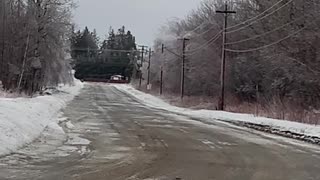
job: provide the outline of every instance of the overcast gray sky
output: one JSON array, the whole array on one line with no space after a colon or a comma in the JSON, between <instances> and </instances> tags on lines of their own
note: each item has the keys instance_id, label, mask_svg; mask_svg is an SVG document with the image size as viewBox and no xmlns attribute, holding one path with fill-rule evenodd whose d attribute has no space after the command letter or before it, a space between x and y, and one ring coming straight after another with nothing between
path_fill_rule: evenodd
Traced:
<instances>
[{"instance_id":1,"label":"overcast gray sky","mask_svg":"<svg viewBox=\"0 0 320 180\"><path fill-rule=\"evenodd\" d=\"M91 29L96 28L99 35L104 38L107 33L110 26L113 26L116 30L124 24L136 37L137 43L141 44L152 45L153 41L158 33L161 26L167 22L170 18L184 18L190 11L198 6L201 0L78 0L78 7L75 11L74 19L79 28L87 26Z\"/></svg>"}]
</instances>

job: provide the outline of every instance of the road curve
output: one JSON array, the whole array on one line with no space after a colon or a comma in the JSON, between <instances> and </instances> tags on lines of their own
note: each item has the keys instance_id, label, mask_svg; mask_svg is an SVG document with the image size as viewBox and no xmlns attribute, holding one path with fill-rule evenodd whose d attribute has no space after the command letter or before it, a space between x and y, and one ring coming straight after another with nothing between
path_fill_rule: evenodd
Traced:
<instances>
[{"instance_id":1,"label":"road curve","mask_svg":"<svg viewBox=\"0 0 320 180\"><path fill-rule=\"evenodd\" d=\"M132 97L109 85L97 84L87 84L80 94L70 103L64 111L64 116L68 118L60 124L66 133L61 132L57 127L48 127L47 131L35 142L8 156L0 158L0 179L67 180L155 180L173 180L177 179L188 180L320 180L320 151L318 147L305 144L301 142L273 136L217 122L210 124L205 124L195 119L148 107L140 103Z\"/></svg>"}]
</instances>

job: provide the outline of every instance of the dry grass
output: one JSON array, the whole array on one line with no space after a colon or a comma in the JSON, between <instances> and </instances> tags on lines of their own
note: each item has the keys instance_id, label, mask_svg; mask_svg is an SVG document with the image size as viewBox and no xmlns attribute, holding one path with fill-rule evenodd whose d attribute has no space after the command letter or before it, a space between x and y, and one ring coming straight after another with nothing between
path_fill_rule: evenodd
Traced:
<instances>
[{"instance_id":1,"label":"dry grass","mask_svg":"<svg viewBox=\"0 0 320 180\"><path fill-rule=\"evenodd\" d=\"M171 95L167 95L163 97L163 98L171 104L181 107L184 107L194 109L204 109L215 110L216 108L216 100L211 97L199 96L188 96L183 98L185 99L181 100L180 96Z\"/></svg>"},{"instance_id":2,"label":"dry grass","mask_svg":"<svg viewBox=\"0 0 320 180\"><path fill-rule=\"evenodd\" d=\"M13 98L26 97L30 97L28 96L27 95L15 92L11 92L3 91L0 90L0 98Z\"/></svg>"},{"instance_id":3,"label":"dry grass","mask_svg":"<svg viewBox=\"0 0 320 180\"><path fill-rule=\"evenodd\" d=\"M233 100L229 100L227 105L227 110L233 112L253 114L256 116L265 117L276 119L282 119L291 121L317 125L320 123L319 118L320 120L320 110L319 112L315 110L309 110L309 111L303 108L293 104L289 102L283 102L276 98L275 98L269 102L259 103L252 103L240 102L234 99Z\"/></svg>"},{"instance_id":4,"label":"dry grass","mask_svg":"<svg viewBox=\"0 0 320 180\"><path fill-rule=\"evenodd\" d=\"M3 90L1 80L0 83L0 98L14 98L23 97L27 97L25 96L27 95L23 94L17 92L11 91L7 91Z\"/></svg>"},{"instance_id":5,"label":"dry grass","mask_svg":"<svg viewBox=\"0 0 320 180\"><path fill-rule=\"evenodd\" d=\"M320 110L306 110L300 107L293 105L289 102L284 102L279 100L279 98L275 98L269 102L259 103L255 103L241 102L238 98L228 95L227 94L226 105L226 111L238 113L254 114L256 116L264 117L282 120L286 120L303 123L309 124L320 125ZM201 109L216 110L218 102L218 98L214 97L204 96L186 96L182 101L179 94L166 94L160 97L172 105L180 107L195 109ZM159 91L148 91L144 88L139 89L141 90L159 97Z\"/></svg>"}]
</instances>

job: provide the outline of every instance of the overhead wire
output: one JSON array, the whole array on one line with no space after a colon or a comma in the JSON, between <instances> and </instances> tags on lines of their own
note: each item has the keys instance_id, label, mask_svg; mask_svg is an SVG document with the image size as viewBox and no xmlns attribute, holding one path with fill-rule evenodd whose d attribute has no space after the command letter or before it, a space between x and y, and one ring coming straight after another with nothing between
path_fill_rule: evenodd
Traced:
<instances>
[{"instance_id":1,"label":"overhead wire","mask_svg":"<svg viewBox=\"0 0 320 180\"><path fill-rule=\"evenodd\" d=\"M251 23L247 24L247 25L232 31L226 32L227 34L229 33L236 32L250 26L251 25L256 22L270 16L271 15L276 12L283 8L293 1L294 0L290 0L286 3L280 7L273 11L265 15L264 14L266 13L284 1L286 0L281 0L273 5L269 8L257 16L254 17L248 20L233 26L226 28L226 30L234 28L249 22ZM210 45L217 40L217 35L219 35L225 30L222 30L215 35L215 36L205 43L199 47L190 51L188 52L192 54L193 54L198 51L209 45ZM215 27L213 27L208 30L198 35L200 36L208 32L212 29ZM265 16L262 16L263 14ZM251 22L249 21L253 21ZM261 16L263 17L260 17Z\"/></svg>"},{"instance_id":2,"label":"overhead wire","mask_svg":"<svg viewBox=\"0 0 320 180\"><path fill-rule=\"evenodd\" d=\"M261 16L265 14L267 12L271 10L278 5L284 1L286 0L282 0L276 3L266 10L258 15L252 18L240 23L233 26L231 26L225 29L227 30L232 29L247 23L251 21L253 21L257 19ZM213 29L215 27L211 27L211 28L200 34L197 34L197 36L201 36L201 35L205 34ZM202 24L192 31L189 32L194 32L203 25L206 23L202 23ZM276 11L271 13L270 15L274 13L279 10L281 9L279 9L277 10ZM209 20L208 22L211 24L214 24ZM187 32L185 35L188 34ZM292 1L294 0L290 0Z\"/></svg>"},{"instance_id":3,"label":"overhead wire","mask_svg":"<svg viewBox=\"0 0 320 180\"><path fill-rule=\"evenodd\" d=\"M210 45L216 41L217 40L218 40L221 35L221 33L224 31L222 30L215 35L215 36L205 43L198 47L194 49L190 50L186 52L186 55L192 55L202 49Z\"/></svg>"},{"instance_id":4,"label":"overhead wire","mask_svg":"<svg viewBox=\"0 0 320 180\"><path fill-rule=\"evenodd\" d=\"M266 10L258 15L252 18L238 24L233 26L231 26L225 29L227 30L232 29L247 23L256 19L263 15L267 12L269 11L284 1L286 0L282 0L276 3ZM197 36L200 36L207 33L216 27L211 27L211 28L205 31L200 34L195 35ZM189 32L194 32L203 25L206 23L204 23L202 24L192 31ZM208 20L209 23L212 24L213 24L212 21ZM184 36L187 34L188 34L187 32ZM273 11L272 14L274 13Z\"/></svg>"},{"instance_id":5,"label":"overhead wire","mask_svg":"<svg viewBox=\"0 0 320 180\"><path fill-rule=\"evenodd\" d=\"M286 0L281 0L270 7L263 12L256 16L250 19L233 26L226 28L226 30L232 29L240 26L244 24L246 25L239 28L231 31L227 31L226 34L233 33L241 30L246 28L260 20L261 20L270 16L276 12L280 10L285 7L292 2L294 1L292 0L290 0L284 4L273 11L268 13L267 12L271 10L278 5L285 1ZM219 32L208 41L197 48L190 50L186 52L186 55L192 55L196 53L202 49L210 45L216 41L217 40L218 40L221 34L224 30L222 30ZM254 37L239 41L235 42L227 43L227 45L232 44L240 43L243 42L258 38L261 36L266 35L270 33L274 32L284 27L289 24L294 23L292 22L290 23L288 23L280 28L278 28L276 29ZM197 36L200 36L207 33L213 29L214 27L211 28L205 31L200 34L197 34ZM195 28L194 30L189 32L194 32L206 23L202 23L202 24ZM245 23L249 23L250 24L247 24ZM185 35L188 34L187 32Z\"/></svg>"},{"instance_id":6,"label":"overhead wire","mask_svg":"<svg viewBox=\"0 0 320 180\"><path fill-rule=\"evenodd\" d=\"M295 32L290 34L284 38L274 42L270 44L255 48L243 50L228 49L224 49L229 52L240 53L244 53L256 51L260 50L265 49L272 46L277 44L297 34L304 30L307 27L303 27L305 28L302 28Z\"/></svg>"},{"instance_id":7,"label":"overhead wire","mask_svg":"<svg viewBox=\"0 0 320 180\"><path fill-rule=\"evenodd\" d=\"M279 7L275 10L259 18L254 21L253 21L248 24L237 29L230 31L225 32L228 34L232 33L237 32L244 29L257 22L258 21L259 21L267 17L271 16L271 15L285 7L292 2L293 2L293 0L289 0L288 2ZM229 28L231 27L227 28L227 29L231 29Z\"/></svg>"},{"instance_id":8,"label":"overhead wire","mask_svg":"<svg viewBox=\"0 0 320 180\"><path fill-rule=\"evenodd\" d=\"M179 55L171 50L165 47L164 49L165 49L169 52L180 58L183 58L181 57L183 56Z\"/></svg>"},{"instance_id":9,"label":"overhead wire","mask_svg":"<svg viewBox=\"0 0 320 180\"><path fill-rule=\"evenodd\" d=\"M209 21L208 22L206 21L202 23L194 29L183 34L185 35L182 36L186 36L187 34L194 33L204 25L208 23Z\"/></svg>"},{"instance_id":10,"label":"overhead wire","mask_svg":"<svg viewBox=\"0 0 320 180\"><path fill-rule=\"evenodd\" d=\"M302 19L304 17L301 17L297 19L289 22L290 23L287 23L277 28L259 35L253 36L249 38L237 41L226 43L226 45L232 45L241 43L252 40L259 38L272 33L284 28L285 27Z\"/></svg>"},{"instance_id":11,"label":"overhead wire","mask_svg":"<svg viewBox=\"0 0 320 180\"><path fill-rule=\"evenodd\" d=\"M138 50L122 50L110 49L106 49L100 50L102 49L96 49L82 48L75 48L70 50L75 51L99 51L114 52L138 52Z\"/></svg>"},{"instance_id":12,"label":"overhead wire","mask_svg":"<svg viewBox=\"0 0 320 180\"><path fill-rule=\"evenodd\" d=\"M282 0L278 2L273 5L269 8L264 11L258 15L247 20L238 24L231 26L228 27L227 30L232 29L247 23L251 21L255 21L253 20L257 19L264 14L271 10L275 7L281 3L285 1L286 0Z\"/></svg>"},{"instance_id":13,"label":"overhead wire","mask_svg":"<svg viewBox=\"0 0 320 180\"><path fill-rule=\"evenodd\" d=\"M197 37L204 35L209 32L215 28L217 27L215 26L213 26L203 32L202 32L198 34L193 35ZM216 23L214 23L210 20L208 20L209 24L212 25L219 25Z\"/></svg>"}]
</instances>

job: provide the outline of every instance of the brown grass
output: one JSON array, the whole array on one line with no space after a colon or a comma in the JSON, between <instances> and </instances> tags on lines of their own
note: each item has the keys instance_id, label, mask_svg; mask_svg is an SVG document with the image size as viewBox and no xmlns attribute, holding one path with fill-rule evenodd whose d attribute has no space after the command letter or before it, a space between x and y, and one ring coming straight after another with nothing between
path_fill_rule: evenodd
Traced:
<instances>
[{"instance_id":1,"label":"brown grass","mask_svg":"<svg viewBox=\"0 0 320 180\"><path fill-rule=\"evenodd\" d=\"M237 98L231 95L227 95L226 104L226 111L238 113L254 114L256 116L264 117L282 120L286 120L303 123L316 125L320 125L320 110L307 110L293 104L289 102L284 101L280 101L279 98L273 98L270 102L256 103L250 103L241 101ZM219 101L217 97L201 96L185 96L182 101L179 94L170 94L166 93L160 97L158 90L147 91L144 84L140 90L154 95L159 97L171 104L180 107L195 109L202 109L215 110ZM158 89L157 87L153 89ZM139 86L135 86L136 88Z\"/></svg>"}]
</instances>

